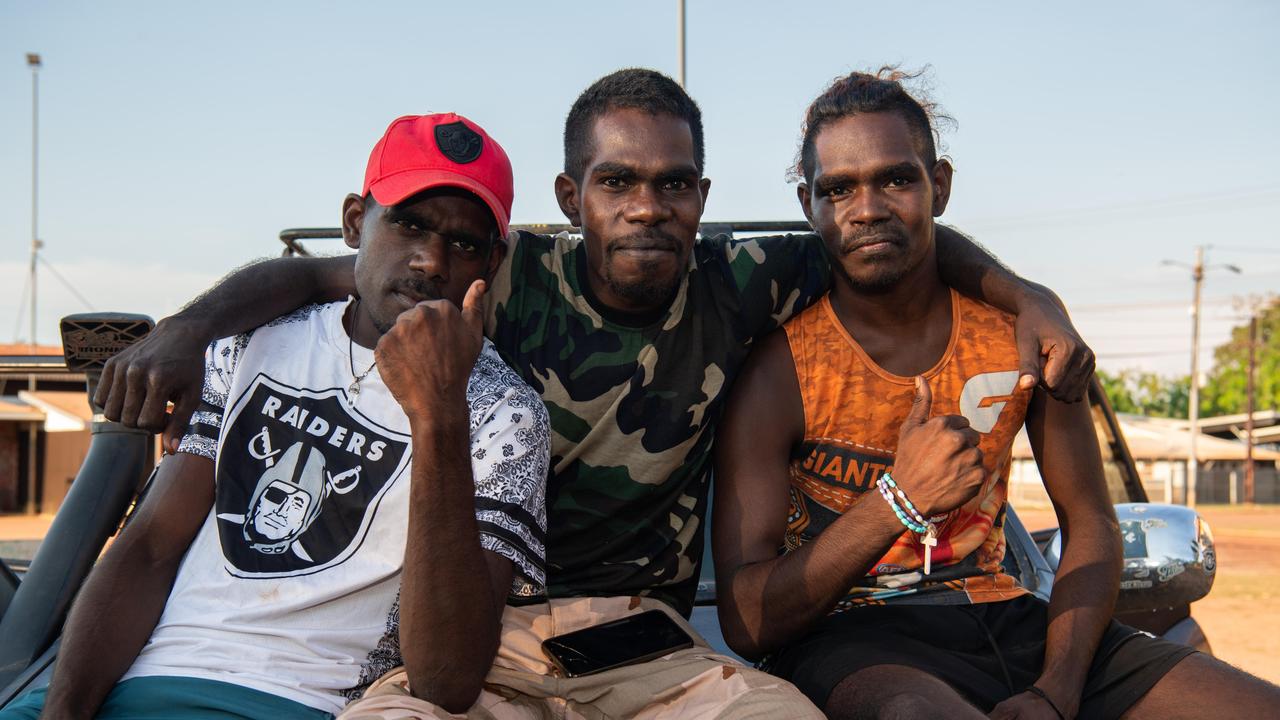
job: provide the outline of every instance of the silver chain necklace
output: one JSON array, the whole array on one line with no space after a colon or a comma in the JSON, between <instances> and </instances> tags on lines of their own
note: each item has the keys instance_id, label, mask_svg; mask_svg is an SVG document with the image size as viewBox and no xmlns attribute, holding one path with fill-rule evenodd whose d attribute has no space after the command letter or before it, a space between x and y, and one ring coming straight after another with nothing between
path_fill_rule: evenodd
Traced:
<instances>
[{"instance_id":1,"label":"silver chain necklace","mask_svg":"<svg viewBox=\"0 0 1280 720\"><path fill-rule=\"evenodd\" d=\"M351 323L353 331L348 333L349 345L349 363L352 381L347 387L347 401L349 406L354 407L360 392L360 383L372 372L376 365L376 358L363 373L356 374L354 362L354 345L353 340L354 326L357 321L358 299L353 307Z\"/></svg>"}]
</instances>

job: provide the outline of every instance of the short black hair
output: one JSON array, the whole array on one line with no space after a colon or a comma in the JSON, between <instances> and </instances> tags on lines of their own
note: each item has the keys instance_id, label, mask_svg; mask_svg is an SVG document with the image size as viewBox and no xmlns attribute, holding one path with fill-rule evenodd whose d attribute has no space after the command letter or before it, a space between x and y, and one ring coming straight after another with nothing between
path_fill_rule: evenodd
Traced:
<instances>
[{"instance_id":1,"label":"short black hair","mask_svg":"<svg viewBox=\"0 0 1280 720\"><path fill-rule=\"evenodd\" d=\"M662 73L645 68L627 68L612 73L598 80L581 93L574 103L566 119L564 131L564 172L579 182L583 179L587 164L594 151L592 133L595 120L610 110L621 108L632 108L642 110L653 115L668 114L685 121L690 126L695 154L695 166L700 176L704 167L704 141L700 109L679 84Z\"/></svg>"},{"instance_id":2,"label":"short black hair","mask_svg":"<svg viewBox=\"0 0 1280 720\"><path fill-rule=\"evenodd\" d=\"M914 73L908 73L891 66L885 66L875 73L855 72L836 78L807 108L803 125L800 152L792 172L793 177L803 177L806 182L811 181L814 168L814 142L820 130L833 121L853 115L881 112L896 113L907 122L928 165L932 167L937 162L937 146L940 140L936 125L939 121L954 123L951 118L941 113L937 105L923 97L917 98L903 86L903 82L917 79L927 72L928 68Z\"/></svg>"}]
</instances>

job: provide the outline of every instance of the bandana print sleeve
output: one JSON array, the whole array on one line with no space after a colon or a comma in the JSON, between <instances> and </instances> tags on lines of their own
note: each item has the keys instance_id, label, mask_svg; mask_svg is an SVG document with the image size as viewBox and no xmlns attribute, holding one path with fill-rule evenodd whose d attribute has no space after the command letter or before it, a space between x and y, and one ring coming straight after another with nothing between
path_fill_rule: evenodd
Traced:
<instances>
[{"instance_id":1,"label":"bandana print sleeve","mask_svg":"<svg viewBox=\"0 0 1280 720\"><path fill-rule=\"evenodd\" d=\"M197 455L216 461L217 446L226 404L236 366L251 337L250 333L221 339L210 344L205 356L205 372L201 400L189 423L186 433L181 441L178 451Z\"/></svg>"},{"instance_id":2,"label":"bandana print sleeve","mask_svg":"<svg viewBox=\"0 0 1280 720\"><path fill-rule=\"evenodd\" d=\"M511 593L519 597L540 596L544 591L545 536L546 530L545 489L550 454L548 415L540 397L500 360L487 341L471 378L468 393L471 410L471 459L476 491L476 514L482 548L511 560L516 570Z\"/></svg>"}]
</instances>

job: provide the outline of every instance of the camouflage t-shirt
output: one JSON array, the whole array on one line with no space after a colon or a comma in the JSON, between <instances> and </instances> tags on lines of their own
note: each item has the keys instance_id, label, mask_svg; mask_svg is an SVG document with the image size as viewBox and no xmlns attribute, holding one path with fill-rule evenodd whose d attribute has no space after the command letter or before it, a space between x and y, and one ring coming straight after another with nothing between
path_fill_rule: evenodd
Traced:
<instances>
[{"instance_id":1,"label":"camouflage t-shirt","mask_svg":"<svg viewBox=\"0 0 1280 720\"><path fill-rule=\"evenodd\" d=\"M739 370L753 340L774 329L825 291L830 273L820 242L813 234L734 240L721 236L700 239L693 250L688 271L671 306L656 318L620 318L592 297L586 281L586 249L581 239L564 234L552 237L522 233L490 287L486 330L502 356L543 398L551 419L552 455L547 491L547 586L550 597L644 595L660 598L687 615L691 610L702 553L712 441L729 385Z\"/></svg>"}]
</instances>

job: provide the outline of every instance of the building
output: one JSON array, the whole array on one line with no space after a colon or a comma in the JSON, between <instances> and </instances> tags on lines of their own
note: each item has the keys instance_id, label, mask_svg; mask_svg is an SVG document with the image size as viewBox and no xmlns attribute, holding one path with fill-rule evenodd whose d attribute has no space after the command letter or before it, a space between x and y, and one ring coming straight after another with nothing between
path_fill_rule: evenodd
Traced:
<instances>
[{"instance_id":1,"label":"building","mask_svg":"<svg viewBox=\"0 0 1280 720\"><path fill-rule=\"evenodd\" d=\"M27 512L55 513L88 452L92 415L85 390L83 374L69 374L64 369L57 372L5 372L0 375L0 513ZM61 357L61 347L41 346L33 349L28 345L0 345L0 359Z\"/></svg>"},{"instance_id":2,"label":"building","mask_svg":"<svg viewBox=\"0 0 1280 720\"><path fill-rule=\"evenodd\" d=\"M1273 450L1280 450L1280 412L1273 409L1254 411L1253 416L1253 444ZM1245 440L1247 413L1240 414L1203 418L1198 421L1201 432L1221 438Z\"/></svg>"},{"instance_id":3,"label":"building","mask_svg":"<svg viewBox=\"0 0 1280 720\"><path fill-rule=\"evenodd\" d=\"M1190 434L1187 421L1125 414L1118 414L1117 419L1149 500L1156 502L1185 503L1186 471L1190 448ZM1232 503L1242 501L1247 445L1241 440L1202 433L1197 438L1198 471L1197 503ZM1015 440L1010 478L1010 498L1016 504L1043 504L1049 502L1024 429ZM1277 477L1277 463L1280 459L1280 452L1255 445L1253 452L1255 467L1255 501L1259 503L1280 503L1280 482Z\"/></svg>"}]
</instances>

